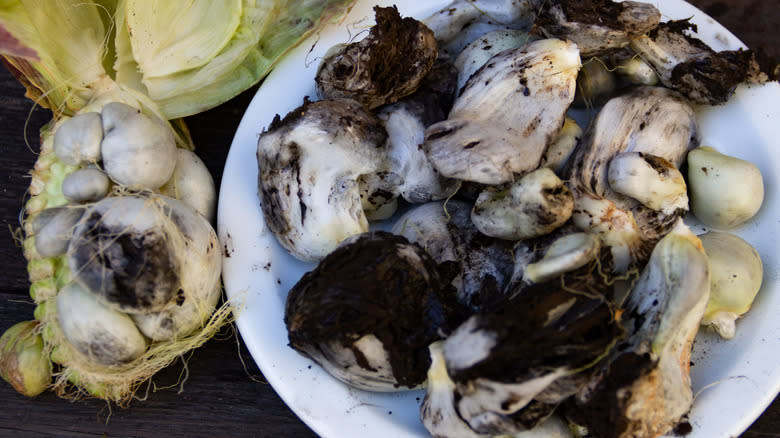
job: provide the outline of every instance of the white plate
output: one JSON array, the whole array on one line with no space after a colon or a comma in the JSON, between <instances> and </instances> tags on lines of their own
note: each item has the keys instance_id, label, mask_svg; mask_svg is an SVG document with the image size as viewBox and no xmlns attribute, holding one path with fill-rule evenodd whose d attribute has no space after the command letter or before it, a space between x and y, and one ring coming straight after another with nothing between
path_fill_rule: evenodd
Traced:
<instances>
[{"instance_id":1,"label":"white plate","mask_svg":"<svg viewBox=\"0 0 780 438\"><path fill-rule=\"evenodd\" d=\"M284 115L301 104L305 95L315 97L313 78L321 56L331 45L348 41L373 23L373 4L396 4L402 15L423 18L446 4L446 0L423 1L417 0L359 1L347 17L306 41L288 55L267 78L250 104L238 128L226 162L219 199L218 229L224 248L224 284L229 298L243 305L237 320L239 330L251 354L268 381L292 410L317 433L324 437L372 437L429 436L419 421L418 410L423 394L419 391L394 394L374 394L353 389L337 381L289 347L283 315L286 294L304 272L314 266L296 261L279 246L263 221L257 194L256 142L259 134L277 114ZM780 148L780 114L776 106L780 99L780 87L775 83L767 86L741 89L727 105L701 111L703 143L755 163L762 169L766 185L766 200L759 215L736 232L758 249L765 264L764 285L750 313L739 322L736 339L724 341L709 333L700 334L695 345L692 371L694 391L699 393L689 418L694 428L690 438L735 437L747 428L771 402L780 389L780 329L780 288L777 250L780 210L777 188L780 165L774 151ZM699 27L699 36L717 50L745 47L730 32L690 5L679 0L655 1L666 19L692 18Z\"/></svg>"}]
</instances>

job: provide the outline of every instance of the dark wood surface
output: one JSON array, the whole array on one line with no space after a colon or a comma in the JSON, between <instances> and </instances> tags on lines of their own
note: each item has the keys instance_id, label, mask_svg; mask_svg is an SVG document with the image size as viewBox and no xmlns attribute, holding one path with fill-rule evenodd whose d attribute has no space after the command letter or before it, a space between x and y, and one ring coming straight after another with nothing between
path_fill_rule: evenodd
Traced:
<instances>
[{"instance_id":1,"label":"dark wood surface","mask_svg":"<svg viewBox=\"0 0 780 438\"><path fill-rule=\"evenodd\" d=\"M125 437L194 437L206 436L267 437L300 437L315 436L285 405L263 378L247 351L231 333L226 332L194 352L187 362L186 370L188 377L182 385L150 392L145 400L135 400L125 409L110 406L99 400L66 401L48 393L34 398L24 398L0 380L0 436ZM34 107L23 95L23 89L4 69L0 69L0 156L3 162L0 177L0 268L3 281L0 290L0 331L16 322L32 318L33 306L29 297L25 261L11 231L19 228L19 215L29 181L28 173L34 163L40 127L51 118L49 111ZM762 48L779 60L778 27L780 23L780 1L694 0L694 4L720 22L752 48ZM190 118L188 122L198 151L219 183L232 136L254 91L250 90L220 107ZM780 436L780 398L776 400L742 436L748 438ZM175 385L185 367L176 364L157 375L154 380L159 387Z\"/></svg>"}]
</instances>

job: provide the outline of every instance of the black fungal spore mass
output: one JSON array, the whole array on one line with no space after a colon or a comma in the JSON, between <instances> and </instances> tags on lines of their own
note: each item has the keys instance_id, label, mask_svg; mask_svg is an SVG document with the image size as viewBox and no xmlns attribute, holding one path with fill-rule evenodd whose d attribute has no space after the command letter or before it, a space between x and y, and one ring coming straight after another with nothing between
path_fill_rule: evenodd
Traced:
<instances>
[{"instance_id":1,"label":"black fungal spore mass","mask_svg":"<svg viewBox=\"0 0 780 438\"><path fill-rule=\"evenodd\" d=\"M388 355L393 374L399 386L413 387L423 382L430 364L428 345L441 337L441 333L448 330L451 308L446 297L446 287L439 276L437 264L421 247L409 243L405 238L379 231L362 234L342 245L322 260L316 268L304 275L290 291L287 299L285 317L291 346L302 353L309 347L336 341L354 352L359 366L369 368L368 361L352 344L363 335L373 335L380 340Z\"/></svg>"}]
</instances>

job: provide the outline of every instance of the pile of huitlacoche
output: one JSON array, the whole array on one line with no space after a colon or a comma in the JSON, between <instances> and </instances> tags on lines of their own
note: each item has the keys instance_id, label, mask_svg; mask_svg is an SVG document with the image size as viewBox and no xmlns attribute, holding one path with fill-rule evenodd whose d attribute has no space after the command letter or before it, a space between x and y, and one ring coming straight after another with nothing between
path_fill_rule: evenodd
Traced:
<instances>
[{"instance_id":1,"label":"pile of huitlacoche","mask_svg":"<svg viewBox=\"0 0 780 438\"><path fill-rule=\"evenodd\" d=\"M650 437L668 432L682 422L693 401L688 366L693 339L706 315L739 314L737 310L709 309L711 268L701 240L682 223L692 197L715 189L682 173L680 167L693 149L710 155L695 165L702 168L736 160L699 145L693 104L715 104L725 101L738 83L767 81L751 51L715 52L691 35L689 22L660 23L660 11L645 3L531 1L456 2L422 22L400 16L396 8L375 8L376 24L363 40L332 48L317 70L316 83L319 100L305 99L301 107L273 121L258 139L259 191L265 221L283 247L300 260L319 263L288 292L285 317L291 346L349 385L374 392L426 387L420 418L434 437L471 437L512 434L527 430L558 436L572 425L597 437ZM723 212L702 201L701 217L735 226L757 212L759 204ZM584 133L569 115L577 105L595 114ZM369 231L369 222L394 220L391 231ZM748 253L745 265L756 266Z\"/></svg>"}]
</instances>

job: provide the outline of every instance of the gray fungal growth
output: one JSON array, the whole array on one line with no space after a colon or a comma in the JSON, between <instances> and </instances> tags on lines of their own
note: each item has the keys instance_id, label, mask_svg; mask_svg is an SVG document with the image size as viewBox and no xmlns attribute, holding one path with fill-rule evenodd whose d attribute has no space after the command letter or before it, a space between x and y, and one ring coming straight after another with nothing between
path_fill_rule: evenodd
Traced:
<instances>
[{"instance_id":1,"label":"gray fungal growth","mask_svg":"<svg viewBox=\"0 0 780 438\"><path fill-rule=\"evenodd\" d=\"M452 282L459 304L473 311L479 311L490 308L506 300L505 288L511 277L514 267L511 242L489 237L480 233L470 218L471 204L462 201L453 200L446 202L430 202L411 209L398 218L392 229L393 233L400 235L421 246L439 263L451 270L453 277Z\"/></svg>"},{"instance_id":2,"label":"gray fungal growth","mask_svg":"<svg viewBox=\"0 0 780 438\"><path fill-rule=\"evenodd\" d=\"M37 216L33 223L33 228L35 232L35 247L38 253L43 257L55 257L66 253L70 241L73 234L73 228L80 219L84 211L81 207L56 207L45 210Z\"/></svg>"},{"instance_id":3,"label":"gray fungal growth","mask_svg":"<svg viewBox=\"0 0 780 438\"><path fill-rule=\"evenodd\" d=\"M489 32L496 30L516 29L530 31L533 21L530 2L526 0L502 0L486 2L477 2L470 0L453 0L446 6L423 20L426 25L432 29L441 49L442 55L454 58L468 45Z\"/></svg>"},{"instance_id":4,"label":"gray fungal growth","mask_svg":"<svg viewBox=\"0 0 780 438\"><path fill-rule=\"evenodd\" d=\"M59 292L56 298L58 321L65 337L72 346L92 363L108 366L117 365L128 362L143 354L146 349L146 341L128 315L113 309L101 303L86 289L77 283L70 283Z\"/></svg>"},{"instance_id":5,"label":"gray fungal growth","mask_svg":"<svg viewBox=\"0 0 780 438\"><path fill-rule=\"evenodd\" d=\"M651 32L633 39L630 46L639 56L650 64L658 74L661 82L666 86L676 90L695 103L712 105L726 102L740 83L760 84L766 82L772 75L769 68L760 64L755 52L748 50L715 51L702 41L691 35L698 28L687 20L679 20L662 23Z\"/></svg>"},{"instance_id":6,"label":"gray fungal growth","mask_svg":"<svg viewBox=\"0 0 780 438\"><path fill-rule=\"evenodd\" d=\"M208 221L195 210L178 200L155 194L112 196L90 206L76 225L66 255L69 268L74 281L107 308L130 315L144 335L155 340L180 338L203 326L213 312L220 294L219 280L221 269L221 255L216 234Z\"/></svg>"},{"instance_id":7,"label":"gray fungal growth","mask_svg":"<svg viewBox=\"0 0 780 438\"><path fill-rule=\"evenodd\" d=\"M489 188L480 193L471 212L471 219L475 226L484 234L501 239L516 240L537 237L548 234L568 221L572 214L574 200L570 191L550 168L540 168L521 177L514 183L503 188Z\"/></svg>"},{"instance_id":8,"label":"gray fungal growth","mask_svg":"<svg viewBox=\"0 0 780 438\"><path fill-rule=\"evenodd\" d=\"M616 2L608 0L565 1L559 0L532 0L533 10L538 11L535 23L547 36L570 40L578 46L583 58L604 54L628 46L632 39L653 29L659 24L661 16L660 11L652 4L632 1Z\"/></svg>"},{"instance_id":9,"label":"gray fungal growth","mask_svg":"<svg viewBox=\"0 0 780 438\"><path fill-rule=\"evenodd\" d=\"M447 120L434 124L427 129L424 148L434 166L443 176L486 184L499 184L511 181L516 175L525 173L538 167L546 147L554 140L561 128L566 111L574 98L577 73L580 66L580 58L575 44L553 39L535 41L516 49L501 52L493 57L470 78L457 98Z\"/></svg>"},{"instance_id":10,"label":"gray fungal growth","mask_svg":"<svg viewBox=\"0 0 780 438\"><path fill-rule=\"evenodd\" d=\"M591 381L567 402L565 412L574 422L586 426L596 437L619 438L660 436L669 433L688 413L693 403L693 394L690 377L690 361L691 347L710 296L710 275L707 257L698 238L680 221L673 230L661 239L655 247L648 263L623 303L618 303L624 310L620 317L620 325L625 328L627 336L611 352Z\"/></svg>"},{"instance_id":11,"label":"gray fungal growth","mask_svg":"<svg viewBox=\"0 0 780 438\"><path fill-rule=\"evenodd\" d=\"M104 300L127 312L138 312L161 309L175 296L179 279L176 274L176 260L169 250L168 236L159 229L129 232L125 228L116 229L104 223L102 214L95 212L90 212L77 229L77 236L69 252L72 270L79 281L86 285L89 290L97 291Z\"/></svg>"},{"instance_id":12,"label":"gray fungal growth","mask_svg":"<svg viewBox=\"0 0 780 438\"><path fill-rule=\"evenodd\" d=\"M318 263L288 293L284 317L291 346L345 383L363 390L386 391L427 386L419 416L433 437L472 438L491 436L567 436L571 433L555 415L602 438L661 436L670 432L689 411L693 401L689 371L691 347L710 297L710 266L699 241L681 221L688 210L688 185L679 168L700 139L693 102L716 102L727 98L736 83L762 81L747 50L718 55L685 34L687 22L660 23L660 11L651 4L628 1L499 0L486 3L457 0L427 19L430 29L413 20L401 19L395 8L375 8L377 24L365 40L333 49L317 73L318 103L307 100L283 118L277 116L258 140L259 190L265 222L284 248L300 260ZM144 318L132 315L146 337L173 332L169 308ZM584 133L574 120L577 88L581 104L598 111ZM369 230L369 220L395 219L390 233ZM709 65L739 73L737 82L706 69ZM681 54L667 54L662 47L665 41L680 41ZM462 76L451 74L453 58ZM722 80L722 91L706 84ZM735 66L731 60L748 61L747 67ZM527 28L529 16L535 18L533 31ZM398 53L409 57L396 66ZM429 46L431 29L438 41Z\"/></svg>"},{"instance_id":13,"label":"gray fungal growth","mask_svg":"<svg viewBox=\"0 0 780 438\"><path fill-rule=\"evenodd\" d=\"M401 18L396 7L375 7L376 25L372 27L368 36L361 41L347 45L335 53L330 55L321 63L316 76L317 91L320 98L351 98L359 101L372 109L388 103L392 103L414 92L421 81L434 65L438 52L438 46L432 31L420 22L412 18Z\"/></svg>"},{"instance_id":14,"label":"gray fungal growth","mask_svg":"<svg viewBox=\"0 0 780 438\"><path fill-rule=\"evenodd\" d=\"M319 363L334 376L355 387L378 391L392 391L405 388L413 388L423 383L430 363L427 346L449 331L450 307L444 291L446 284L439 276L437 264L423 249L402 237L379 231L354 236L322 260L315 269L305 274L290 291L286 302L285 319L291 346Z\"/></svg>"},{"instance_id":15,"label":"gray fungal growth","mask_svg":"<svg viewBox=\"0 0 780 438\"><path fill-rule=\"evenodd\" d=\"M623 335L623 330L616 322L608 296L610 288L602 277L590 274L595 265L593 260L588 266L525 289L500 307L474 315L464 322L445 340L431 349L436 360L443 361L446 373L439 369L429 374L428 394L421 408L422 421L434 436L449 436L464 437L512 434L533 428L549 417L558 405L584 386L597 369L596 365ZM454 396L445 398L441 393L441 386L448 387Z\"/></svg>"},{"instance_id":16,"label":"gray fungal growth","mask_svg":"<svg viewBox=\"0 0 780 438\"><path fill-rule=\"evenodd\" d=\"M64 179L62 185L62 190L63 194L69 201L77 203L79 202L94 201L104 198L107 194L109 190L110 184L109 178L103 172L96 168L88 167L89 168L79 169L67 175Z\"/></svg>"},{"instance_id":17,"label":"gray fungal growth","mask_svg":"<svg viewBox=\"0 0 780 438\"><path fill-rule=\"evenodd\" d=\"M654 244L673 227L679 217L687 211L687 205L656 198L650 205L658 206L658 210L648 207L638 200L615 191L613 185L623 191L628 182L625 178L636 178L631 170L621 172L623 181L619 184L609 182L609 168L612 160L624 153L638 153L654 162L667 163L666 167L679 168L688 151L698 145L698 127L693 108L680 94L662 87L643 86L634 88L608 101L593 121L567 163L562 179L567 180L575 199L573 222L583 230L595 233L612 249L616 265L625 270L633 263L647 259ZM679 199L679 192L669 191L667 197Z\"/></svg>"},{"instance_id":18,"label":"gray fungal growth","mask_svg":"<svg viewBox=\"0 0 780 438\"><path fill-rule=\"evenodd\" d=\"M99 162L101 158L101 143L103 139L103 128L100 114L96 112L84 112L65 120L58 126L54 136L54 152L60 160L69 165L80 165Z\"/></svg>"},{"instance_id":19,"label":"gray fungal growth","mask_svg":"<svg viewBox=\"0 0 780 438\"><path fill-rule=\"evenodd\" d=\"M401 181L395 190L408 202L417 203L443 199L454 194L459 185L459 181L439 174L420 146L424 142L425 129L432 124L444 120L452 105L456 89L457 72L451 62L437 62L415 93L393 104L387 105L378 110L378 116L383 121L388 134L388 170L399 177Z\"/></svg>"},{"instance_id":20,"label":"gray fungal growth","mask_svg":"<svg viewBox=\"0 0 780 438\"><path fill-rule=\"evenodd\" d=\"M176 165L176 144L174 134L166 122L158 118L146 115L139 110L126 104L118 102L111 102L102 108L101 117L103 132L103 138L100 146L103 168L108 176L113 180L131 189L158 189L170 179Z\"/></svg>"},{"instance_id":21,"label":"gray fungal growth","mask_svg":"<svg viewBox=\"0 0 780 438\"><path fill-rule=\"evenodd\" d=\"M321 259L347 237L368 231L368 221L362 207L359 177L382 171L387 152L385 147L387 136L381 120L356 101L347 99L336 99L312 102L308 101L282 119L277 117L259 139L257 153L259 169L258 187L265 221L282 246L298 259L312 262Z\"/></svg>"}]
</instances>

